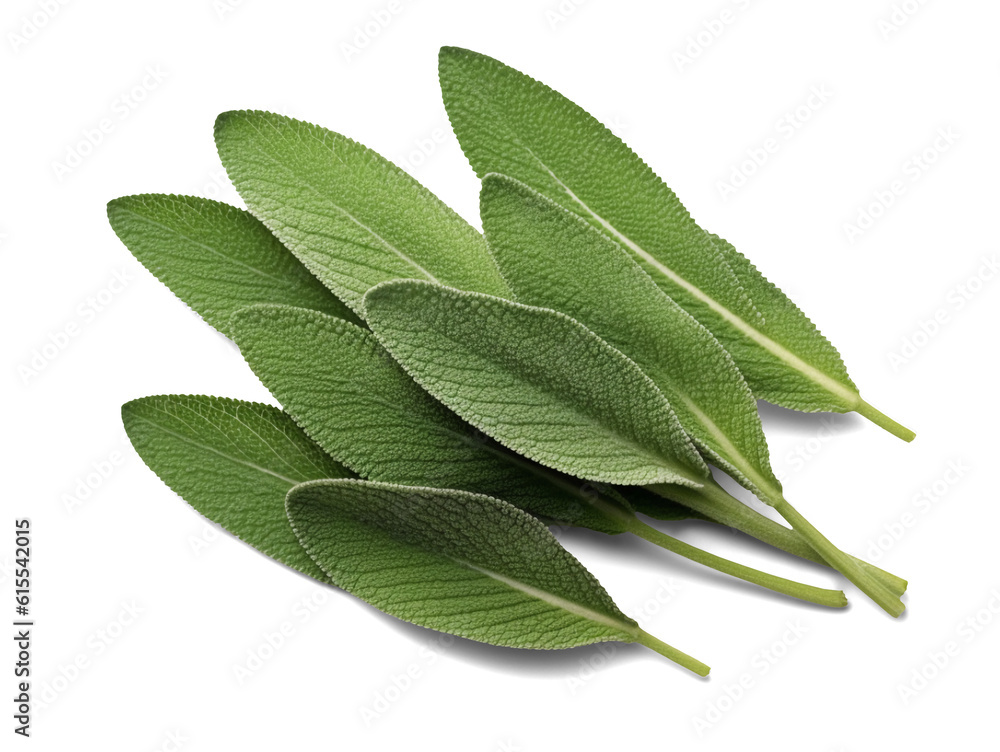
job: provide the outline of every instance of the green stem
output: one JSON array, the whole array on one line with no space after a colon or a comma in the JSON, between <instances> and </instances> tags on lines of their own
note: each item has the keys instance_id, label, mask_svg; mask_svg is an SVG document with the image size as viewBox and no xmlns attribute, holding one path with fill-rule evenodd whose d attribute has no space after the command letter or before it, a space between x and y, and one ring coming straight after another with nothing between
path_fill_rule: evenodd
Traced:
<instances>
[{"instance_id":1,"label":"green stem","mask_svg":"<svg viewBox=\"0 0 1000 752\"><path fill-rule=\"evenodd\" d=\"M897 617L906 609L899 597L893 593L879 580L863 570L854 559L838 549L810 523L786 500L782 498L773 506L789 523L831 566L839 571L893 617Z\"/></svg>"},{"instance_id":2,"label":"green stem","mask_svg":"<svg viewBox=\"0 0 1000 752\"><path fill-rule=\"evenodd\" d=\"M710 667L687 654L680 651L637 627L634 634L635 641L653 650L698 675L703 677L709 675Z\"/></svg>"},{"instance_id":3,"label":"green stem","mask_svg":"<svg viewBox=\"0 0 1000 752\"><path fill-rule=\"evenodd\" d=\"M860 398L860 403L855 409L856 412L900 439L909 442L914 439L916 434L911 430L903 426L886 415L864 400Z\"/></svg>"},{"instance_id":4,"label":"green stem","mask_svg":"<svg viewBox=\"0 0 1000 752\"><path fill-rule=\"evenodd\" d=\"M733 562L705 551L666 534L648 525L633 517L629 529L635 535L660 547L717 571L794 598L824 606L838 608L846 606L848 601L842 591L821 588L793 581Z\"/></svg>"},{"instance_id":5,"label":"green stem","mask_svg":"<svg viewBox=\"0 0 1000 752\"><path fill-rule=\"evenodd\" d=\"M829 566L828 562L813 549L798 532L785 527L758 512L732 496L711 479L700 490L674 485L650 485L647 489L670 500L681 503L721 524L731 527L786 552L804 559ZM890 590L899 596L907 589L907 581L859 559L853 560L871 576L877 578Z\"/></svg>"}]
</instances>

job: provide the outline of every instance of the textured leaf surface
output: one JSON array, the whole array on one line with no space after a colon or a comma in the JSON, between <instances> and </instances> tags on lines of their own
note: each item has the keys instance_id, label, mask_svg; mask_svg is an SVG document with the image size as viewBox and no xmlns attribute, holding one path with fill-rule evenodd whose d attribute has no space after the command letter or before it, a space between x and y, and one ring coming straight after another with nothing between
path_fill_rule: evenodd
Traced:
<instances>
[{"instance_id":1,"label":"textured leaf surface","mask_svg":"<svg viewBox=\"0 0 1000 752\"><path fill-rule=\"evenodd\" d=\"M719 327L720 338L736 361L752 373L755 381L768 386L754 390L760 397L789 408L807 411L828 410L842 412L857 409L857 387L850 378L838 352L813 323L784 293L760 273L752 263L730 243L716 235L710 234L745 289L752 297L766 324L757 328L760 334L771 339L775 345L762 346L755 337L745 337L728 326Z\"/></svg>"},{"instance_id":2,"label":"textured leaf surface","mask_svg":"<svg viewBox=\"0 0 1000 752\"><path fill-rule=\"evenodd\" d=\"M131 442L143 461L171 488L200 513L269 556L318 580L330 580L305 552L288 523L284 505L285 496L292 487L306 480L350 477L352 473L329 457L296 426L289 416L269 405L205 396L165 395L137 399L122 406L122 420Z\"/></svg>"},{"instance_id":3,"label":"textured leaf surface","mask_svg":"<svg viewBox=\"0 0 1000 752\"><path fill-rule=\"evenodd\" d=\"M349 308L325 288L263 224L249 213L236 207L197 197L165 195L137 195L114 199L108 205L108 217L114 231L131 252L144 266L211 325L227 336L229 319L235 311L256 303L270 303L295 305L358 321Z\"/></svg>"},{"instance_id":4,"label":"textured leaf surface","mask_svg":"<svg viewBox=\"0 0 1000 752\"><path fill-rule=\"evenodd\" d=\"M404 278L423 279L493 294L505 295L505 287L479 233L405 172L371 150L343 136L311 124L266 112L240 111L221 114L216 122L216 144L229 176L252 212L330 289L358 313L362 294L381 281Z\"/></svg>"},{"instance_id":5,"label":"textured leaf surface","mask_svg":"<svg viewBox=\"0 0 1000 752\"><path fill-rule=\"evenodd\" d=\"M636 519L628 502L613 488L585 484L516 455L481 435L422 390L375 340L371 333L314 312L284 307L260 306L238 313L234 321L235 337L256 373L303 428L328 452L371 480L480 492L488 491L548 523L577 525L608 533L632 532L678 554L739 577L809 600L830 595L798 591L799 586L726 561L653 530ZM663 500L644 506L648 514L669 518L696 516Z\"/></svg>"},{"instance_id":6,"label":"textured leaf surface","mask_svg":"<svg viewBox=\"0 0 1000 752\"><path fill-rule=\"evenodd\" d=\"M709 517L685 506L681 503L667 498L644 487L634 486L618 488L634 512L662 521L674 521L690 519L695 519L710 522L716 522ZM679 487L673 485L660 487L673 490Z\"/></svg>"},{"instance_id":7,"label":"textured leaf surface","mask_svg":"<svg viewBox=\"0 0 1000 752\"><path fill-rule=\"evenodd\" d=\"M668 297L619 245L587 223L519 181L493 174L484 178L481 202L484 231L494 258L519 302L560 311L579 321L637 363L666 396L687 433L715 463L760 495L780 485L770 469L767 447L754 398L730 356L712 334Z\"/></svg>"},{"instance_id":8,"label":"textured leaf surface","mask_svg":"<svg viewBox=\"0 0 1000 752\"><path fill-rule=\"evenodd\" d=\"M234 320L235 339L255 373L290 414L326 451L365 478L405 485L450 488L492 495L546 519L612 533L624 532L626 527L615 510L601 511L605 506L629 508L613 492L600 496L594 488L510 452L468 424L418 386L379 343L371 333L334 318L297 308L260 306L238 313Z\"/></svg>"},{"instance_id":9,"label":"textured leaf surface","mask_svg":"<svg viewBox=\"0 0 1000 752\"><path fill-rule=\"evenodd\" d=\"M800 410L853 410L860 400L836 350L820 335L813 324L745 260L700 229L677 198L639 157L588 113L557 92L494 59L470 51L447 47L440 54L440 76L445 105L458 139L477 174L499 173L515 177L579 216L622 245L670 296L703 324L729 349L757 397Z\"/></svg>"},{"instance_id":10,"label":"textured leaf surface","mask_svg":"<svg viewBox=\"0 0 1000 752\"><path fill-rule=\"evenodd\" d=\"M408 487L359 481L318 481L294 487L287 498L288 517L302 544L328 575L344 589L385 612L412 623L494 645L542 649L555 649L606 641L635 642L638 632L637 624L622 613L594 577L534 518L506 502L465 492Z\"/></svg>"},{"instance_id":11,"label":"textured leaf surface","mask_svg":"<svg viewBox=\"0 0 1000 752\"><path fill-rule=\"evenodd\" d=\"M699 486L709 471L679 424L665 397L634 363L573 319L552 310L530 307L497 298L415 281L383 283L365 296L365 318L380 340L420 385L474 426L516 452L568 474L597 481L627 485L670 482Z\"/></svg>"}]
</instances>

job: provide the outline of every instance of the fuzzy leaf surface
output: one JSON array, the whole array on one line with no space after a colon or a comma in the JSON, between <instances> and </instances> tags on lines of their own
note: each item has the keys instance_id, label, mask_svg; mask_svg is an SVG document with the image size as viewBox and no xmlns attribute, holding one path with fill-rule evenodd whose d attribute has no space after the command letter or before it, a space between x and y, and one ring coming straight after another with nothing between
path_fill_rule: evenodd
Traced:
<instances>
[{"instance_id":1,"label":"fuzzy leaf surface","mask_svg":"<svg viewBox=\"0 0 1000 752\"><path fill-rule=\"evenodd\" d=\"M497 172L517 178L594 226L624 247L663 290L714 334L733 356L756 397L795 409L848 411L861 401L839 355L813 324L748 262L697 225L675 195L637 155L592 116L558 92L490 57L448 46L440 51L439 70L445 105L460 144L478 176Z\"/></svg>"},{"instance_id":2,"label":"fuzzy leaf surface","mask_svg":"<svg viewBox=\"0 0 1000 752\"><path fill-rule=\"evenodd\" d=\"M473 425L513 451L567 474L600 482L635 486L663 481L699 487L709 471L679 423L666 398L637 365L569 316L551 310L526 306L506 300L417 281L400 281L380 284L365 296L365 318L387 350L422 387Z\"/></svg>"},{"instance_id":3,"label":"fuzzy leaf surface","mask_svg":"<svg viewBox=\"0 0 1000 752\"><path fill-rule=\"evenodd\" d=\"M352 312L303 266L301 262L250 213L233 206L198 197L150 194L121 197L108 203L108 218L114 231L130 251L145 267L212 326L228 336L228 321L236 310L258 303L295 305L358 321Z\"/></svg>"},{"instance_id":4,"label":"fuzzy leaf surface","mask_svg":"<svg viewBox=\"0 0 1000 752\"><path fill-rule=\"evenodd\" d=\"M421 389L369 332L335 318L301 309L260 305L238 313L234 320L235 338L252 369L282 405L320 446L364 478L404 485L459 489L498 497L543 518L615 534L626 529L617 510L630 508L611 490L603 494L579 480L541 466L515 454L491 440Z\"/></svg>"},{"instance_id":5,"label":"fuzzy leaf surface","mask_svg":"<svg viewBox=\"0 0 1000 752\"><path fill-rule=\"evenodd\" d=\"M484 179L481 200L484 232L494 258L519 303L554 309L573 317L637 363L667 397L685 431L712 460L760 496L780 485L770 469L767 445L752 393L733 361L715 337L660 289L618 244L586 222L519 181L491 173Z\"/></svg>"},{"instance_id":6,"label":"fuzzy leaf surface","mask_svg":"<svg viewBox=\"0 0 1000 752\"><path fill-rule=\"evenodd\" d=\"M727 241L717 235L708 233L745 289L752 297L766 324L758 328L759 334L772 340L774 345L761 346L758 336L743 336L728 326L719 329L720 339L737 362L754 376L751 386L757 396L787 408L808 411L826 410L845 413L854 409L859 398L857 387L850 378L838 351L786 294L766 278L747 257ZM755 389L754 382L764 387Z\"/></svg>"},{"instance_id":7,"label":"fuzzy leaf surface","mask_svg":"<svg viewBox=\"0 0 1000 752\"><path fill-rule=\"evenodd\" d=\"M122 406L122 419L129 438L143 461L172 489L200 513L270 557L325 583L330 580L305 552L287 521L284 505L285 496L292 487L307 480L352 477L352 473L329 457L282 411L270 405L207 396L167 395L140 398Z\"/></svg>"},{"instance_id":8,"label":"fuzzy leaf surface","mask_svg":"<svg viewBox=\"0 0 1000 752\"><path fill-rule=\"evenodd\" d=\"M460 491L409 487L355 480L307 482L290 490L287 501L287 515L300 541L321 568L344 589L386 613L415 624L486 643L519 648L558 649L606 641L634 642L639 632L636 623L621 612L595 578L562 547L542 523L512 505L490 497Z\"/></svg>"},{"instance_id":9,"label":"fuzzy leaf surface","mask_svg":"<svg viewBox=\"0 0 1000 752\"><path fill-rule=\"evenodd\" d=\"M462 288L503 295L506 289L479 233L409 175L373 151L344 136L308 123L266 112L236 111L220 114L214 131L219 154L232 182L250 209L325 285L357 313L365 291L382 281L405 278L432 280Z\"/></svg>"}]
</instances>

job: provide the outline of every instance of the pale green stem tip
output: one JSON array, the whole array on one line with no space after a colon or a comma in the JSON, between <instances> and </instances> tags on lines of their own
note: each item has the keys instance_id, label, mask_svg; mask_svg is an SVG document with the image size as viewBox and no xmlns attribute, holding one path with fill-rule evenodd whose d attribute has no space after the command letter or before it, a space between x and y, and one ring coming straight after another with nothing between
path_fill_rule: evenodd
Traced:
<instances>
[{"instance_id":1,"label":"pale green stem tip","mask_svg":"<svg viewBox=\"0 0 1000 752\"><path fill-rule=\"evenodd\" d=\"M916 433L890 418L867 402L862 399L856 408L856 412L866 418L895 436L907 442L911 441L916 437Z\"/></svg>"},{"instance_id":2,"label":"pale green stem tip","mask_svg":"<svg viewBox=\"0 0 1000 752\"><path fill-rule=\"evenodd\" d=\"M687 654L680 651L641 629L637 629L635 641L653 650L681 666L704 678L710 671L710 667Z\"/></svg>"}]
</instances>

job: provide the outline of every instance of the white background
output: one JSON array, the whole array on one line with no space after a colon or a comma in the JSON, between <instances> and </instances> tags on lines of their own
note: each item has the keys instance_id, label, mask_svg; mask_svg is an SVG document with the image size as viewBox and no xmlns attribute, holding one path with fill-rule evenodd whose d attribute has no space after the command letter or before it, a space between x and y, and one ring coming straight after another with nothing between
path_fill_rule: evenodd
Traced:
<instances>
[{"instance_id":1,"label":"white background","mask_svg":"<svg viewBox=\"0 0 1000 752\"><path fill-rule=\"evenodd\" d=\"M996 531L997 319L1000 284L983 264L997 257L999 6L985 0L907 6L904 24L886 27L894 4L879 2L513 2L478 4L448 0L353 2L55 2L8 0L0 18L3 116L0 216L4 342L4 479L0 622L13 619L11 563L14 517L32 518L36 694L52 701L36 710L31 741L13 736L12 703L5 699L2 748L49 750L390 749L539 750L572 748L826 750L996 748L996 673L1000 641ZM533 654L459 642L442 649L435 633L399 623L342 593L321 588L211 528L149 472L129 447L119 420L119 404L140 395L177 392L269 399L234 349L130 258L105 221L106 201L139 192L193 193L239 203L215 155L211 126L219 111L261 107L300 117L352 136L401 164L477 226L477 183L448 129L436 82L436 52L442 44L465 46L496 56L552 85L608 123L674 188L699 222L728 238L800 304L837 346L866 398L919 432L911 446L855 417L805 416L764 408L773 462L792 500L841 546L910 579L907 615L894 622L852 588L846 613L807 607L713 576L638 541L573 532L559 535L646 629L713 665L712 679L700 680L637 646ZM682 525L680 535L724 553L820 584L838 580L733 537ZM906 191L853 243L844 228L895 179ZM780 146L735 192L723 198L719 187L768 136ZM235 672L286 621L293 635L242 683ZM900 692L950 640L958 652L906 702ZM34 354L73 323L79 331L36 375L25 375ZM831 95L791 132L778 121L808 102L811 87L824 87ZM13 696L10 637L4 639L1 697ZM691 41L725 10L731 12L718 37ZM913 181L913 157L929 147L935 161ZM391 18L366 44L364 27L373 12ZM87 131L110 119L101 143L87 149ZM368 724L363 711L387 696L394 700ZM103 480L91 474L115 452L120 461ZM941 311L947 318L930 337L920 327ZM957 135L947 149L933 147L939 128ZM68 173L59 168L71 151L86 152ZM726 700L743 674L753 686ZM418 675L399 693L393 676Z\"/></svg>"}]
</instances>

